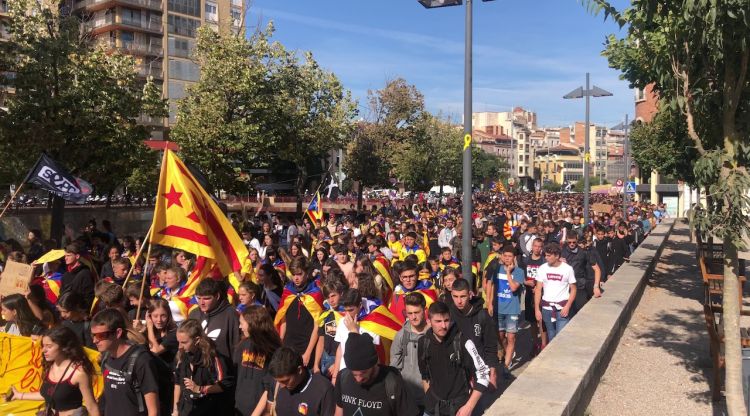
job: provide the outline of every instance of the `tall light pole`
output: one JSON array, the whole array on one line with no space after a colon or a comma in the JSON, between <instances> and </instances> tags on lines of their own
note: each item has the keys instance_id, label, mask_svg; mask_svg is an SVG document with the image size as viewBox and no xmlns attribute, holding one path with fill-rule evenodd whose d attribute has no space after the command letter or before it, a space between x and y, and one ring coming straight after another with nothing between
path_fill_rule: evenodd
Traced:
<instances>
[{"instance_id":1,"label":"tall light pole","mask_svg":"<svg viewBox=\"0 0 750 416\"><path fill-rule=\"evenodd\" d=\"M463 172L462 177L463 181L462 228L462 248L461 265L463 278L467 280L473 288L471 240L472 236L472 175L471 162L472 108L472 56L473 14L473 0L466 0L465 31L465 57L464 90L464 135L463 158ZM463 0L417 0L426 8L433 8L453 6L459 6L463 4ZM482 0L486 2L493 0Z\"/></svg>"},{"instance_id":2,"label":"tall light pole","mask_svg":"<svg viewBox=\"0 0 750 416\"><path fill-rule=\"evenodd\" d=\"M624 165L623 184L623 219L627 221L627 208L629 197L627 191L626 193L627 184L630 178L629 145L629 115L625 114L625 122L614 127L613 129L624 129L625 135L623 145L623 161Z\"/></svg>"},{"instance_id":3,"label":"tall light pole","mask_svg":"<svg viewBox=\"0 0 750 416\"><path fill-rule=\"evenodd\" d=\"M565 99L570 99L585 98L585 125L584 154L584 227L588 226L589 222L590 201L590 159L591 159L589 147L590 131L589 133L590 97L594 97L613 96L611 93L596 86L590 87L590 74L586 72L586 80L585 89L581 86L562 97Z\"/></svg>"}]
</instances>

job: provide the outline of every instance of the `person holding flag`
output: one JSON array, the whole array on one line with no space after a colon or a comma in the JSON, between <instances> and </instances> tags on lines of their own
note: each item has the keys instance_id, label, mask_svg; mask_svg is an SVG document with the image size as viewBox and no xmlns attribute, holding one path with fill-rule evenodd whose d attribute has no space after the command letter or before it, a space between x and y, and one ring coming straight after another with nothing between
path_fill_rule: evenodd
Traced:
<instances>
[{"instance_id":1,"label":"person holding flag","mask_svg":"<svg viewBox=\"0 0 750 416\"><path fill-rule=\"evenodd\" d=\"M336 359L332 373L332 381L335 385L337 374L347 366L344 358L346 341L351 333L366 333L370 335L378 353L378 359L383 364L387 364L389 359L389 351L386 351L385 341L392 341L402 325L381 303L377 298L363 298L358 289L348 289L341 297L340 304L343 309L344 315L337 324L335 340L339 343L336 355Z\"/></svg>"},{"instance_id":2,"label":"person holding flag","mask_svg":"<svg viewBox=\"0 0 750 416\"><path fill-rule=\"evenodd\" d=\"M310 218L314 226L317 227L322 225L323 214L323 210L320 195L317 191L316 194L311 201L306 211L307 216Z\"/></svg>"},{"instance_id":3,"label":"person holding flag","mask_svg":"<svg viewBox=\"0 0 750 416\"><path fill-rule=\"evenodd\" d=\"M279 308L276 314L274 323L278 328L284 346L289 347L301 355L305 367L313 363L314 359L313 354L318 338L318 328L317 323L323 310L323 294L318 279L311 279L310 272L307 259L301 257L294 259L290 265L289 269L292 274L291 281L284 287Z\"/></svg>"},{"instance_id":4,"label":"person holding flag","mask_svg":"<svg viewBox=\"0 0 750 416\"><path fill-rule=\"evenodd\" d=\"M190 273L184 287L179 289L179 298L186 299L193 297L200 282L207 277L222 279L226 276L240 273L244 262L248 255L248 250L239 235L216 202L184 162L182 162L173 151L166 149L162 163L153 220L149 234L149 244L171 247L196 256L195 266L189 269Z\"/></svg>"}]
</instances>

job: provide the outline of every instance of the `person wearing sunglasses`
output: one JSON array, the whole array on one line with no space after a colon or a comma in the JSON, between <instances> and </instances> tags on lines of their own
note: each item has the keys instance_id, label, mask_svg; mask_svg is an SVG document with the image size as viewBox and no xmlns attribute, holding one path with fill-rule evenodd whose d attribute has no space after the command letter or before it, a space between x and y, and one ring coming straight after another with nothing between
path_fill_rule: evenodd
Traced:
<instances>
[{"instance_id":1,"label":"person wearing sunglasses","mask_svg":"<svg viewBox=\"0 0 750 416\"><path fill-rule=\"evenodd\" d=\"M91 323L91 333L93 342L102 356L101 366L104 379L104 389L101 401L105 402L101 407L105 415L123 414L121 415L155 416L159 414L159 388L156 364L152 355L148 354L143 346L132 344L128 341L125 317L121 312L115 309L104 309L94 316Z\"/></svg>"}]
</instances>

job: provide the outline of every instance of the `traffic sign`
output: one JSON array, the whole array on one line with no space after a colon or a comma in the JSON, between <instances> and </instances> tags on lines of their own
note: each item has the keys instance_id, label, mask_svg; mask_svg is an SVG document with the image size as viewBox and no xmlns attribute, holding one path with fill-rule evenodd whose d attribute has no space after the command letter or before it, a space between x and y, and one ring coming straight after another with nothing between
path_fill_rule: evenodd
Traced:
<instances>
[{"instance_id":1,"label":"traffic sign","mask_svg":"<svg viewBox=\"0 0 750 416\"><path fill-rule=\"evenodd\" d=\"M626 183L625 192L628 194L635 194L636 192L636 184L634 181L630 181Z\"/></svg>"},{"instance_id":2,"label":"traffic sign","mask_svg":"<svg viewBox=\"0 0 750 416\"><path fill-rule=\"evenodd\" d=\"M624 186L623 185L623 180L621 179L617 179L615 185L615 186L620 187Z\"/></svg>"}]
</instances>

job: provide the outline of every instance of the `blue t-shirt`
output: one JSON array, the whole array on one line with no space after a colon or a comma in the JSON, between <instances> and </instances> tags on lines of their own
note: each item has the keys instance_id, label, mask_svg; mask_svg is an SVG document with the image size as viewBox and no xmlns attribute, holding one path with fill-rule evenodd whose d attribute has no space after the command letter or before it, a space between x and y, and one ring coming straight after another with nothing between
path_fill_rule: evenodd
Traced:
<instances>
[{"instance_id":1,"label":"blue t-shirt","mask_svg":"<svg viewBox=\"0 0 750 416\"><path fill-rule=\"evenodd\" d=\"M495 278L497 314L505 314L516 315L521 313L520 296L522 294L524 282L524 274L523 269L519 267L515 267L511 274L511 278L521 286L516 291L512 291L503 265L500 265Z\"/></svg>"}]
</instances>

